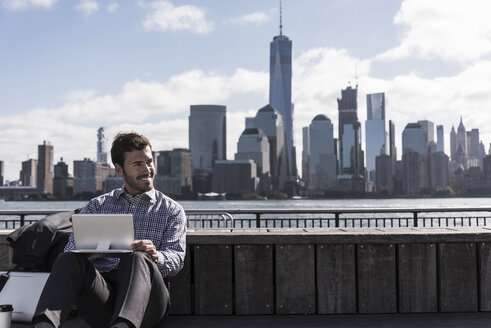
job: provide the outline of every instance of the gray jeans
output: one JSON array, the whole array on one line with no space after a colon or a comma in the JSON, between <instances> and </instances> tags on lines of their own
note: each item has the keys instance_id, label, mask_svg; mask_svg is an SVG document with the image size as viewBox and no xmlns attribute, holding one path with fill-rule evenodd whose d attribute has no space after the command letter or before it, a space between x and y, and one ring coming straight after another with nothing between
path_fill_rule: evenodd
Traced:
<instances>
[{"instance_id":1,"label":"gray jeans","mask_svg":"<svg viewBox=\"0 0 491 328\"><path fill-rule=\"evenodd\" d=\"M44 288L37 306L35 317L43 314L51 320L55 327L59 327L66 319L74 304L77 306L80 314L91 327L108 327L119 318L127 319L136 327L156 327L165 315L169 304L169 293L162 277L156 265L148 254L141 252L135 252L122 258L117 269L107 273L100 273L84 255L67 252L60 255L55 262L50 276Z\"/></svg>"}]
</instances>

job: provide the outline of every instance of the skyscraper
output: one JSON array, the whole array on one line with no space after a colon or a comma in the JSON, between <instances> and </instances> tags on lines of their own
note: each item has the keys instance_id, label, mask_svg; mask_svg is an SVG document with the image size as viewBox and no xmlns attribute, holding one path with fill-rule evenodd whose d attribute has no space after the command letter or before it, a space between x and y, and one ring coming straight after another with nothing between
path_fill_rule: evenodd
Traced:
<instances>
[{"instance_id":1,"label":"skyscraper","mask_svg":"<svg viewBox=\"0 0 491 328\"><path fill-rule=\"evenodd\" d=\"M0 161L0 186L3 186L4 184L4 161Z\"/></svg>"},{"instance_id":2,"label":"skyscraper","mask_svg":"<svg viewBox=\"0 0 491 328\"><path fill-rule=\"evenodd\" d=\"M237 146L237 152L235 155L235 160L247 160L252 159L256 163L258 174L261 177L263 173L269 175L270 171L270 167L269 144L268 139L261 129L254 128L246 128L240 136Z\"/></svg>"},{"instance_id":3,"label":"skyscraper","mask_svg":"<svg viewBox=\"0 0 491 328\"><path fill-rule=\"evenodd\" d=\"M455 161L456 145L456 134L454 126L452 126L452 129L450 133L450 148L451 160Z\"/></svg>"},{"instance_id":4,"label":"skyscraper","mask_svg":"<svg viewBox=\"0 0 491 328\"><path fill-rule=\"evenodd\" d=\"M105 128L101 126L98 130L97 137L97 162L107 163L108 158L107 145L107 137L105 133Z\"/></svg>"},{"instance_id":5,"label":"skyscraper","mask_svg":"<svg viewBox=\"0 0 491 328\"><path fill-rule=\"evenodd\" d=\"M444 126L442 125L437 125L437 152L444 152Z\"/></svg>"},{"instance_id":6,"label":"skyscraper","mask_svg":"<svg viewBox=\"0 0 491 328\"><path fill-rule=\"evenodd\" d=\"M20 180L23 186L36 187L37 185L37 160L33 159L28 159L30 160L24 161L22 163L22 168L20 172Z\"/></svg>"},{"instance_id":7,"label":"skyscraper","mask_svg":"<svg viewBox=\"0 0 491 328\"><path fill-rule=\"evenodd\" d=\"M259 191L263 193L271 190L270 158L270 153L269 155L270 148L268 139L262 130L255 128L246 128L240 137L237 146L237 152L235 155L235 160L249 160L251 159L255 162L257 170L257 175L259 178Z\"/></svg>"},{"instance_id":8,"label":"skyscraper","mask_svg":"<svg viewBox=\"0 0 491 328\"><path fill-rule=\"evenodd\" d=\"M395 125L392 120L389 120L389 154L391 158L392 162L392 170L395 174L395 164L397 160L397 150L395 146Z\"/></svg>"},{"instance_id":9,"label":"skyscraper","mask_svg":"<svg viewBox=\"0 0 491 328\"><path fill-rule=\"evenodd\" d=\"M211 175L213 171L213 165L216 160L226 160L226 106L214 105L193 105L190 107L189 126L189 147L191 151L193 176L193 190L197 192L211 192Z\"/></svg>"},{"instance_id":10,"label":"skyscraper","mask_svg":"<svg viewBox=\"0 0 491 328\"><path fill-rule=\"evenodd\" d=\"M184 193L190 191L192 185L191 160L191 153L189 149L176 148L170 151L162 151L154 152L154 159L156 170L156 174L154 182L155 188L167 194L175 194Z\"/></svg>"},{"instance_id":11,"label":"skyscraper","mask_svg":"<svg viewBox=\"0 0 491 328\"><path fill-rule=\"evenodd\" d=\"M337 164L335 150L335 145L333 133L334 129L333 125L330 119L321 114L316 116L312 121L309 127L310 144L309 152L310 156L309 161L309 183L308 188L309 192L322 192L334 187L337 177Z\"/></svg>"},{"instance_id":12,"label":"skyscraper","mask_svg":"<svg viewBox=\"0 0 491 328\"><path fill-rule=\"evenodd\" d=\"M286 159L284 126L284 122L281 114L271 105L267 105L260 109L259 109L255 117L254 126L257 128L262 130L268 139L270 150L269 148L270 160L270 169L272 180L272 186L274 190L283 190L286 180Z\"/></svg>"},{"instance_id":13,"label":"skyscraper","mask_svg":"<svg viewBox=\"0 0 491 328\"><path fill-rule=\"evenodd\" d=\"M215 192L239 195L244 195L258 192L259 180L257 176L257 167L255 161L248 159L250 160L216 160L212 185Z\"/></svg>"},{"instance_id":14,"label":"skyscraper","mask_svg":"<svg viewBox=\"0 0 491 328\"><path fill-rule=\"evenodd\" d=\"M286 174L291 177L297 175L295 153L293 135L293 108L291 92L292 78L292 41L286 36L282 34L281 11L280 7L280 34L274 37L270 45L270 79L269 104L279 111L283 118L284 125L286 156Z\"/></svg>"},{"instance_id":15,"label":"skyscraper","mask_svg":"<svg viewBox=\"0 0 491 328\"><path fill-rule=\"evenodd\" d=\"M418 123L408 123L402 133L402 139L403 155L409 152L416 152L421 155L427 155L427 144L426 142L427 138L427 134L423 127Z\"/></svg>"},{"instance_id":16,"label":"skyscraper","mask_svg":"<svg viewBox=\"0 0 491 328\"><path fill-rule=\"evenodd\" d=\"M377 193L381 194L385 194L389 195L392 194L393 188L393 169L392 160L390 156L385 154L377 155L375 161L376 161L375 168L376 166L375 183L375 189Z\"/></svg>"},{"instance_id":17,"label":"skyscraper","mask_svg":"<svg viewBox=\"0 0 491 328\"><path fill-rule=\"evenodd\" d=\"M429 166L430 188L434 190L447 187L449 182L449 158L445 153L441 151L436 151L438 152L430 154L429 161Z\"/></svg>"},{"instance_id":18,"label":"skyscraper","mask_svg":"<svg viewBox=\"0 0 491 328\"><path fill-rule=\"evenodd\" d=\"M468 156L472 158L480 158L480 143L479 130L477 129L471 129L471 131L467 131L467 142Z\"/></svg>"},{"instance_id":19,"label":"skyscraper","mask_svg":"<svg viewBox=\"0 0 491 328\"><path fill-rule=\"evenodd\" d=\"M73 179L68 172L68 165L63 161L62 157L59 162L54 166L53 194L59 198L64 198L72 195L73 189Z\"/></svg>"},{"instance_id":20,"label":"skyscraper","mask_svg":"<svg viewBox=\"0 0 491 328\"><path fill-rule=\"evenodd\" d=\"M462 121L462 117L461 117L459 126L458 127L456 137L455 150L456 154L459 150L461 147L461 151L467 156L468 152L467 151L467 133Z\"/></svg>"},{"instance_id":21,"label":"skyscraper","mask_svg":"<svg viewBox=\"0 0 491 328\"><path fill-rule=\"evenodd\" d=\"M211 171L215 160L222 160L226 159L226 106L214 105L193 105L190 107L189 126L189 143L192 156L192 169L203 169Z\"/></svg>"},{"instance_id":22,"label":"skyscraper","mask_svg":"<svg viewBox=\"0 0 491 328\"><path fill-rule=\"evenodd\" d=\"M364 165L363 162L363 153L361 149L361 126L358 120L357 113L357 91L358 85L354 90L350 85L344 90L342 90L342 97L337 99L339 115L339 122L338 133L340 149L339 159L340 169L340 173L345 175L358 176L362 175Z\"/></svg>"},{"instance_id":23,"label":"skyscraper","mask_svg":"<svg viewBox=\"0 0 491 328\"><path fill-rule=\"evenodd\" d=\"M434 127L434 123L430 121L426 120L419 120L421 121L417 121L417 122L422 128L425 132L425 143L427 147L431 142L434 142L434 132L435 134Z\"/></svg>"},{"instance_id":24,"label":"skyscraper","mask_svg":"<svg viewBox=\"0 0 491 328\"><path fill-rule=\"evenodd\" d=\"M302 156L302 179L308 184L309 171L308 166L309 166L310 138L309 127L303 127L302 130L303 141Z\"/></svg>"},{"instance_id":25,"label":"skyscraper","mask_svg":"<svg viewBox=\"0 0 491 328\"><path fill-rule=\"evenodd\" d=\"M39 192L44 193L48 193L53 194L54 163L54 149L52 144L48 141L44 141L42 145L38 145L38 157L37 180L37 188Z\"/></svg>"},{"instance_id":26,"label":"skyscraper","mask_svg":"<svg viewBox=\"0 0 491 328\"><path fill-rule=\"evenodd\" d=\"M97 193L102 192L103 188L103 183L106 178L114 173L108 164L104 163L94 162L88 158L84 158L84 160L74 160L73 165L73 194L84 193L82 192Z\"/></svg>"},{"instance_id":27,"label":"skyscraper","mask_svg":"<svg viewBox=\"0 0 491 328\"><path fill-rule=\"evenodd\" d=\"M365 123L366 140L366 161L365 163L368 176L372 182L375 177L372 173L375 169L376 165L376 157L383 154L387 154L389 150L386 144L387 142L386 124L385 117L385 93L376 93L374 94L367 94L367 119Z\"/></svg>"},{"instance_id":28,"label":"skyscraper","mask_svg":"<svg viewBox=\"0 0 491 328\"><path fill-rule=\"evenodd\" d=\"M437 150L434 141L430 141L431 147L429 147L428 140L430 139L428 132L431 129L430 124L420 121L417 123L411 123L407 124L402 134L402 138L403 154L402 158L403 166L403 178L404 190L407 195L413 195L417 194L424 189L429 188L430 184L429 177L429 169L428 156L429 148Z\"/></svg>"}]
</instances>

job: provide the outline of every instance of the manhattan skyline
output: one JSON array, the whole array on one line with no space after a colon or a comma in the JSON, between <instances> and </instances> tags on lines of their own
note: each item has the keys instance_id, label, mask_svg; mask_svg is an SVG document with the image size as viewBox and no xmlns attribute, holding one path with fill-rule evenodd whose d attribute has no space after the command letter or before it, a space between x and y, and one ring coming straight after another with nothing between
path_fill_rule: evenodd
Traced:
<instances>
[{"instance_id":1,"label":"manhattan skyline","mask_svg":"<svg viewBox=\"0 0 491 328\"><path fill-rule=\"evenodd\" d=\"M0 87L3 91L0 100L0 160L5 160L5 179L18 179L21 161L37 157L37 145L48 139L54 146L56 163L61 156L70 165L75 160L87 157L95 159L97 127L106 126L109 141L119 131L135 130L149 136L155 150L187 147L189 105L212 104L227 106L227 156L230 160L237 151L237 142L244 127L244 117L251 116L268 103L269 59L269 44L279 32L279 10L277 1L255 1L227 3L212 1L142 1L131 3L112 1L60 1L0 0ZM449 133L453 125L456 129L462 115L466 129L478 128L487 150L491 137L491 55L491 23L487 16L491 5L485 1L445 1L445 6L439 1L297 1L287 0L283 2L283 33L293 41L293 80L292 101L295 107L293 122L295 145L297 149L297 167L301 168L302 127L308 125L317 114L324 114L338 127L336 98L350 83L353 87L358 83L358 113L364 137L366 114L365 94L385 92L387 119L395 122L399 159L401 152L401 134L407 123L425 119L445 127L445 152L449 154Z\"/></svg>"}]
</instances>

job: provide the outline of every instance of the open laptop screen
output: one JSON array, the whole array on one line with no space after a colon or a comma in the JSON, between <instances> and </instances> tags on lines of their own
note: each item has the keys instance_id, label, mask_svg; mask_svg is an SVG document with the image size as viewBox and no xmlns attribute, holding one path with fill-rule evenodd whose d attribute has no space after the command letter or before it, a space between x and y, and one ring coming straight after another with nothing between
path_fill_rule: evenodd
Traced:
<instances>
[{"instance_id":1,"label":"open laptop screen","mask_svg":"<svg viewBox=\"0 0 491 328\"><path fill-rule=\"evenodd\" d=\"M102 252L106 251L127 250L131 250L131 244L134 240L133 225L133 219L131 214L73 214L72 219L75 248L80 251L98 251Z\"/></svg>"}]
</instances>

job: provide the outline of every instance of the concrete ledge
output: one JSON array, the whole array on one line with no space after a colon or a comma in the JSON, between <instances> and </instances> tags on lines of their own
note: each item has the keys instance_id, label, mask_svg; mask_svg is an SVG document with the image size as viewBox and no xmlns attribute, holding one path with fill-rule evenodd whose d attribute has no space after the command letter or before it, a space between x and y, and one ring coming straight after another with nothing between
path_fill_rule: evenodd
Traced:
<instances>
[{"instance_id":1,"label":"concrete ledge","mask_svg":"<svg viewBox=\"0 0 491 328\"><path fill-rule=\"evenodd\" d=\"M177 276L170 279L170 291L173 302L171 314L182 315L271 315L294 314L350 314L480 312L491 311L491 229L484 227L463 227L459 228L390 228L332 229L214 229L190 230L187 237L188 249L184 268ZM8 231L0 231L0 266L9 267L11 252L5 242Z\"/></svg>"},{"instance_id":2,"label":"concrete ledge","mask_svg":"<svg viewBox=\"0 0 491 328\"><path fill-rule=\"evenodd\" d=\"M262 229L188 229L187 240L188 245L208 244L223 245L246 244L268 244L272 243L293 244L317 244L321 243L340 244L348 244L371 243L377 244L396 243L425 243L430 242L443 243L466 242L491 242L491 227L463 227L461 228L336 228L316 229L286 228Z\"/></svg>"}]
</instances>

